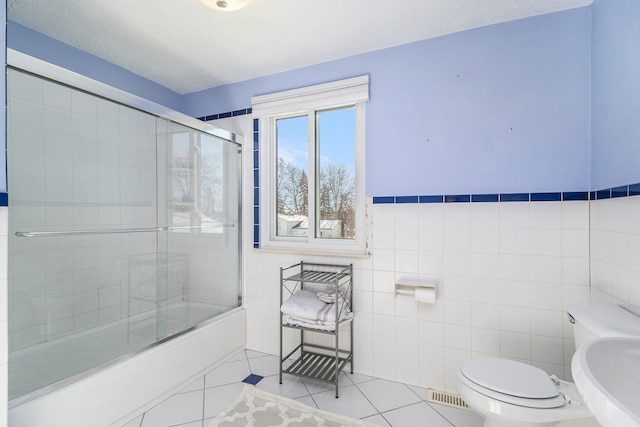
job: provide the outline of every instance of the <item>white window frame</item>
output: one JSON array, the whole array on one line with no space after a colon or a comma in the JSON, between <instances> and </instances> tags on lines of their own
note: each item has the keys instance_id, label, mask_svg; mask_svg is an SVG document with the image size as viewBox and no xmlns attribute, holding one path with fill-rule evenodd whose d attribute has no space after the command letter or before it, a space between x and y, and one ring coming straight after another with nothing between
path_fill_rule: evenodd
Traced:
<instances>
[{"instance_id":1,"label":"white window frame","mask_svg":"<svg viewBox=\"0 0 640 427\"><path fill-rule=\"evenodd\" d=\"M366 240L365 153L365 104L369 99L369 75L358 77L307 87L258 96L252 98L252 116L260 120L260 248L268 249L314 253L324 253L352 255L366 254ZM356 106L356 235L354 239L341 239L319 238L310 232L308 237L289 237L277 236L276 194L276 138L275 123L278 118L309 114L324 110L350 106ZM310 123L309 130L310 147L315 141L315 125ZM315 208L312 212L310 201L309 224L315 224ZM315 176L309 175L309 189L315 189Z\"/></svg>"}]
</instances>

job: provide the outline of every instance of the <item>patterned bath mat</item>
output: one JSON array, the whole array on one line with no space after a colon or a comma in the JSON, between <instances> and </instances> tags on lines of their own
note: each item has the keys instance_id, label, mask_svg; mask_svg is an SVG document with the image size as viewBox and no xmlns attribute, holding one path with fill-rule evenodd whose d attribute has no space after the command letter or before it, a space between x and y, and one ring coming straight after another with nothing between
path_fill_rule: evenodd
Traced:
<instances>
[{"instance_id":1,"label":"patterned bath mat","mask_svg":"<svg viewBox=\"0 0 640 427\"><path fill-rule=\"evenodd\" d=\"M244 389L235 401L224 411L217 416L207 427L239 427L244 426L267 427L283 426L294 427L350 427L354 426L363 427L375 427L376 425L365 421L313 408L294 400L290 399L261 390L251 385L245 385Z\"/></svg>"}]
</instances>

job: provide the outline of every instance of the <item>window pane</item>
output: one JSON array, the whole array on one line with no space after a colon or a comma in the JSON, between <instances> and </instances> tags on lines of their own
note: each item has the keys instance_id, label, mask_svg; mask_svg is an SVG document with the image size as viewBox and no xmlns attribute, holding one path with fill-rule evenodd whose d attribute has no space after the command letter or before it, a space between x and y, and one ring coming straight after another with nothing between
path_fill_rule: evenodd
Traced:
<instances>
[{"instance_id":1,"label":"window pane","mask_svg":"<svg viewBox=\"0 0 640 427\"><path fill-rule=\"evenodd\" d=\"M188 226L191 222L191 213L193 210L195 199L196 177L194 165L194 147L192 142L190 133L181 128L172 131L170 140L169 177L169 216L170 225L175 226Z\"/></svg>"},{"instance_id":2,"label":"window pane","mask_svg":"<svg viewBox=\"0 0 640 427\"><path fill-rule=\"evenodd\" d=\"M215 233L219 234L223 233L223 225L225 222L225 189L224 168L225 154L224 150L225 146L222 141L210 136L200 135L199 159L200 163L199 173L200 183L200 199L199 210L197 219L201 228L201 233Z\"/></svg>"},{"instance_id":3,"label":"window pane","mask_svg":"<svg viewBox=\"0 0 640 427\"><path fill-rule=\"evenodd\" d=\"M356 235L355 224L356 196L355 192L356 122L356 111L355 107L325 111L316 113L316 121L318 152L318 157L317 161L319 172L317 199L316 205L319 211L317 216L315 237L319 238L336 239L354 239Z\"/></svg>"},{"instance_id":4,"label":"window pane","mask_svg":"<svg viewBox=\"0 0 640 427\"><path fill-rule=\"evenodd\" d=\"M277 236L289 237L294 236L309 236L308 209L308 167L309 163L308 142L308 119L306 115L297 117L278 119L276 123L276 148L277 152L276 179L277 219Z\"/></svg>"}]
</instances>

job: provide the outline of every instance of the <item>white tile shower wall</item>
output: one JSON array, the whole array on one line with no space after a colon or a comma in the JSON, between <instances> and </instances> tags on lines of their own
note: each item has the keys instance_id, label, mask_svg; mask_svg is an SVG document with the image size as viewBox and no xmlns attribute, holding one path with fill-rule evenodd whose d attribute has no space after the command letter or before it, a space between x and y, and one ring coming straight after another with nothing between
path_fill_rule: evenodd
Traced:
<instances>
[{"instance_id":1,"label":"white tile shower wall","mask_svg":"<svg viewBox=\"0 0 640 427\"><path fill-rule=\"evenodd\" d=\"M229 307L236 307L238 300L237 288L233 284L237 282L237 272L230 260L237 251L236 239L230 238L234 230L228 235L225 228L222 233L201 234L187 233L171 233L169 246L174 253L178 255L174 268L170 268L170 298L180 297L179 298L203 303L216 304Z\"/></svg>"},{"instance_id":2,"label":"white tile shower wall","mask_svg":"<svg viewBox=\"0 0 640 427\"><path fill-rule=\"evenodd\" d=\"M9 179L9 186L12 208L12 226L18 231L148 227L155 225L155 146L156 122L154 117L33 76L10 70L8 89L9 115L8 119L10 173L21 175L20 179ZM12 322L9 338L10 348L17 349L114 320L128 314L130 309L139 310L144 308L129 306L130 289L128 279L134 254L155 252L155 236L145 235L86 236L39 239L14 239L12 246L12 276L15 291L11 293Z\"/></svg>"},{"instance_id":3,"label":"white tile shower wall","mask_svg":"<svg viewBox=\"0 0 640 427\"><path fill-rule=\"evenodd\" d=\"M640 314L640 196L633 196L612 199L596 200L591 202L591 267L592 301L597 302L613 302L628 305Z\"/></svg>"},{"instance_id":4,"label":"white tile shower wall","mask_svg":"<svg viewBox=\"0 0 640 427\"><path fill-rule=\"evenodd\" d=\"M8 249L7 245L8 239L8 207L0 207L0 390L3 390L0 394L0 427L7 426L8 394L7 396L8 384L8 280L7 259Z\"/></svg>"}]
</instances>

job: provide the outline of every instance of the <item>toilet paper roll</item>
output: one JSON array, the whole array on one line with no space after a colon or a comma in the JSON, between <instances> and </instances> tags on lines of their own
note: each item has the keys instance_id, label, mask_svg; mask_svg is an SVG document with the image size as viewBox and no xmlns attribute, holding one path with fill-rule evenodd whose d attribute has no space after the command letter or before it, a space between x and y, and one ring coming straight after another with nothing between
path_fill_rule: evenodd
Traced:
<instances>
[{"instance_id":1,"label":"toilet paper roll","mask_svg":"<svg viewBox=\"0 0 640 427\"><path fill-rule=\"evenodd\" d=\"M414 296L416 301L431 304L435 303L436 297L436 289L431 287L416 287Z\"/></svg>"}]
</instances>

